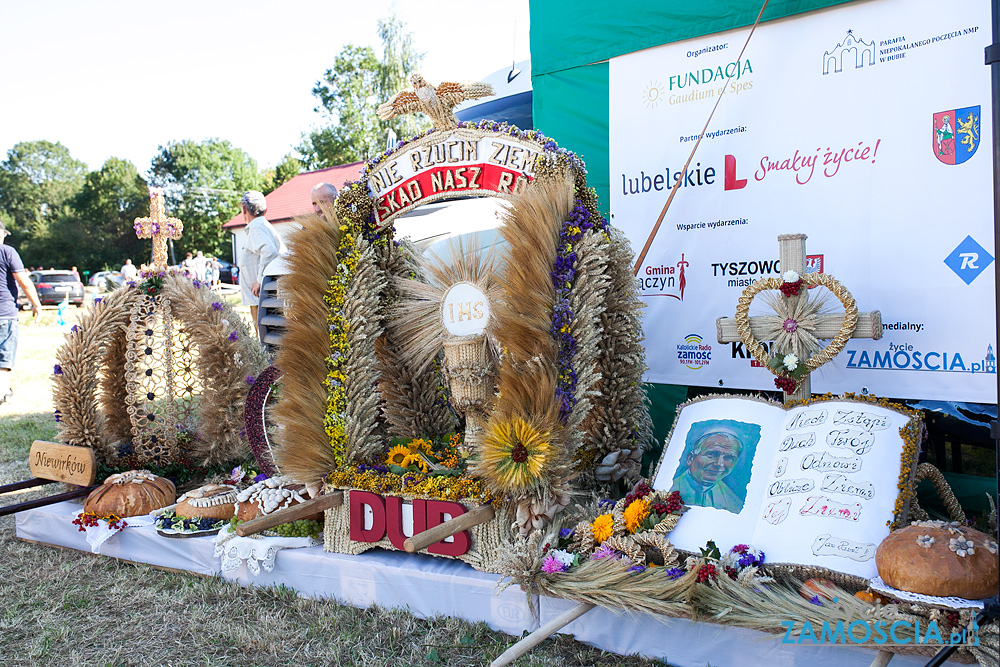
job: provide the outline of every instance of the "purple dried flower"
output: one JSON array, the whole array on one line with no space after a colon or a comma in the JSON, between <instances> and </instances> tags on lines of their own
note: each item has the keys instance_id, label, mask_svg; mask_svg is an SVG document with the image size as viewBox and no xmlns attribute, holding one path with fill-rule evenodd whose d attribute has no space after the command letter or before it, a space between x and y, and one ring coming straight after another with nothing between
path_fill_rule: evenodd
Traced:
<instances>
[{"instance_id":1,"label":"purple dried flower","mask_svg":"<svg viewBox=\"0 0 1000 667\"><path fill-rule=\"evenodd\" d=\"M823 606L823 604L818 595L815 595L808 601L812 604L819 606Z\"/></svg>"},{"instance_id":2,"label":"purple dried flower","mask_svg":"<svg viewBox=\"0 0 1000 667\"><path fill-rule=\"evenodd\" d=\"M101 297L95 297L94 301L94 305L100 304L103 300L103 298Z\"/></svg>"},{"instance_id":3,"label":"purple dried flower","mask_svg":"<svg viewBox=\"0 0 1000 667\"><path fill-rule=\"evenodd\" d=\"M267 474L263 473L257 474L254 478L253 482L256 483L263 481L269 478Z\"/></svg>"},{"instance_id":4,"label":"purple dried flower","mask_svg":"<svg viewBox=\"0 0 1000 667\"><path fill-rule=\"evenodd\" d=\"M603 544L591 555L590 560L613 559L617 559L619 556L618 552L605 544Z\"/></svg>"},{"instance_id":5,"label":"purple dried flower","mask_svg":"<svg viewBox=\"0 0 1000 667\"><path fill-rule=\"evenodd\" d=\"M255 377L251 375L247 375L245 379L246 383L249 385L253 385L255 381Z\"/></svg>"},{"instance_id":6,"label":"purple dried flower","mask_svg":"<svg viewBox=\"0 0 1000 667\"><path fill-rule=\"evenodd\" d=\"M53 373L56 375L61 375L63 374L63 370L60 364L55 364L53 368Z\"/></svg>"},{"instance_id":7,"label":"purple dried flower","mask_svg":"<svg viewBox=\"0 0 1000 667\"><path fill-rule=\"evenodd\" d=\"M212 305L213 310L220 311L223 309L223 304L219 302L213 302Z\"/></svg>"},{"instance_id":8,"label":"purple dried flower","mask_svg":"<svg viewBox=\"0 0 1000 667\"><path fill-rule=\"evenodd\" d=\"M239 338L239 334L235 331L234 331L229 334L228 339L229 340L233 342L237 341Z\"/></svg>"},{"instance_id":9,"label":"purple dried flower","mask_svg":"<svg viewBox=\"0 0 1000 667\"><path fill-rule=\"evenodd\" d=\"M671 567L664 570L665 575L672 580L678 579L686 573L684 569L676 567Z\"/></svg>"},{"instance_id":10,"label":"purple dried flower","mask_svg":"<svg viewBox=\"0 0 1000 667\"><path fill-rule=\"evenodd\" d=\"M551 553L546 556L541 567L542 571L548 573L559 573L563 572L567 569L562 562Z\"/></svg>"},{"instance_id":11,"label":"purple dried flower","mask_svg":"<svg viewBox=\"0 0 1000 667\"><path fill-rule=\"evenodd\" d=\"M565 538L566 538L570 537L573 533L573 529L565 528L564 528L560 530L560 537Z\"/></svg>"},{"instance_id":12,"label":"purple dried flower","mask_svg":"<svg viewBox=\"0 0 1000 667\"><path fill-rule=\"evenodd\" d=\"M635 574L643 572L647 569L642 565L634 565L628 568L629 573Z\"/></svg>"},{"instance_id":13,"label":"purple dried flower","mask_svg":"<svg viewBox=\"0 0 1000 667\"><path fill-rule=\"evenodd\" d=\"M74 333L78 332L79 330L79 326L75 324L71 327L71 332Z\"/></svg>"}]
</instances>

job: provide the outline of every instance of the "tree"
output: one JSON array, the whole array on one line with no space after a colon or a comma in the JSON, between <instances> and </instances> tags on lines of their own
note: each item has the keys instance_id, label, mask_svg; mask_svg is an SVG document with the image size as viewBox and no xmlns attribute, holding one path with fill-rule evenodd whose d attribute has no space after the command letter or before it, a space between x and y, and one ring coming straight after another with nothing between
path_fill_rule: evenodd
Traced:
<instances>
[{"instance_id":1,"label":"tree","mask_svg":"<svg viewBox=\"0 0 1000 667\"><path fill-rule=\"evenodd\" d=\"M86 171L86 164L71 157L69 150L63 144L44 141L20 142L8 151L6 160L0 164L0 205L11 225L10 231L22 240L29 240L33 237L46 235L49 224L63 214L68 201L81 189Z\"/></svg>"},{"instance_id":2,"label":"tree","mask_svg":"<svg viewBox=\"0 0 1000 667\"><path fill-rule=\"evenodd\" d=\"M325 126L303 136L302 144L297 147L308 169L325 168L366 159L382 151L390 128L401 138L412 136L429 126L426 120L410 115L382 121L377 117L376 109L379 104L409 85L407 76L416 71L423 56L415 48L412 36L398 18L394 16L377 22L383 57L378 58L372 48L346 45L336 57L332 68L327 70L312 92L321 104L315 110L323 115Z\"/></svg>"},{"instance_id":3,"label":"tree","mask_svg":"<svg viewBox=\"0 0 1000 667\"><path fill-rule=\"evenodd\" d=\"M302 162L289 152L275 168L265 171L263 175L264 184L262 192L266 195L281 185L298 175L302 170Z\"/></svg>"},{"instance_id":4,"label":"tree","mask_svg":"<svg viewBox=\"0 0 1000 667\"><path fill-rule=\"evenodd\" d=\"M131 162L112 157L105 162L101 169L88 174L82 188L73 201L82 257L73 263L92 271L100 270L109 267L116 269L121 266L126 258L132 258L136 266L148 260L150 253L150 241L137 239L133 228L134 218L148 215L149 208L148 185Z\"/></svg>"},{"instance_id":5,"label":"tree","mask_svg":"<svg viewBox=\"0 0 1000 667\"><path fill-rule=\"evenodd\" d=\"M158 154L153 160L151 170L151 184L165 188L166 215L179 218L184 226L183 235L176 248L182 253L201 250L207 255L218 255L231 258L231 250L228 235L222 228L223 224L240 211L239 201L243 191L263 189L264 181L255 160L229 142L216 139L208 139L199 143L188 140L161 146Z\"/></svg>"}]
</instances>

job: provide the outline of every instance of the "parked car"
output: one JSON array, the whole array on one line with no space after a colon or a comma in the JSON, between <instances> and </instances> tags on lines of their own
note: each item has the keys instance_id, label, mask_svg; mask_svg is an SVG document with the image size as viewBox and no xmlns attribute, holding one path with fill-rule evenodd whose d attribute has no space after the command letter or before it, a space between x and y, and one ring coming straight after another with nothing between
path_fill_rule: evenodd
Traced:
<instances>
[{"instance_id":1,"label":"parked car","mask_svg":"<svg viewBox=\"0 0 1000 667\"><path fill-rule=\"evenodd\" d=\"M34 285L40 301L44 305L56 305L67 299L72 304L78 307L82 307L84 300L84 286L71 271L52 270L32 271L28 276ZM26 308L30 303L24 293L19 293L18 300L19 307Z\"/></svg>"},{"instance_id":2,"label":"parked car","mask_svg":"<svg viewBox=\"0 0 1000 667\"><path fill-rule=\"evenodd\" d=\"M88 280L88 285L92 287L96 287L103 282L104 277L115 272L108 270L95 272Z\"/></svg>"},{"instance_id":3,"label":"parked car","mask_svg":"<svg viewBox=\"0 0 1000 667\"><path fill-rule=\"evenodd\" d=\"M113 291L125 283L125 279L121 272L117 271L103 271L90 278L89 284L95 287L100 292L104 292Z\"/></svg>"},{"instance_id":4,"label":"parked car","mask_svg":"<svg viewBox=\"0 0 1000 667\"><path fill-rule=\"evenodd\" d=\"M234 285L238 284L238 267L235 267L232 263L219 259L218 261L221 266L220 271L220 282Z\"/></svg>"}]
</instances>

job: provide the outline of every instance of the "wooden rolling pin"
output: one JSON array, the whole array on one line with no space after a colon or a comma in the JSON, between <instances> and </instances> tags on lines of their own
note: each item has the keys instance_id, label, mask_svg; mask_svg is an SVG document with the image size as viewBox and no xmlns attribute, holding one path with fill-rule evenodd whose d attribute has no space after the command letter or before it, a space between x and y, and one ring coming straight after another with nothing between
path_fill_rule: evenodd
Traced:
<instances>
[{"instance_id":1,"label":"wooden rolling pin","mask_svg":"<svg viewBox=\"0 0 1000 667\"><path fill-rule=\"evenodd\" d=\"M491 505L482 505L461 515L406 539L404 543L404 550L409 553L415 553L462 531L487 522L495 518L495 511Z\"/></svg>"},{"instance_id":2,"label":"wooden rolling pin","mask_svg":"<svg viewBox=\"0 0 1000 667\"><path fill-rule=\"evenodd\" d=\"M235 531L238 536L249 536L285 523L289 523L309 516L333 507L337 507L343 503L343 491L336 491L324 494L300 504L271 513L251 520L238 525Z\"/></svg>"}]
</instances>

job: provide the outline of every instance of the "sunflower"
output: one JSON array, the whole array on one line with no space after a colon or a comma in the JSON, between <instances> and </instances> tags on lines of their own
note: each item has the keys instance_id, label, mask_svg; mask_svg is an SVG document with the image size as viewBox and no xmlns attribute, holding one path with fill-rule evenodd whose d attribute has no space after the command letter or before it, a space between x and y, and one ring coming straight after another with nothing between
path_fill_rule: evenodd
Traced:
<instances>
[{"instance_id":1,"label":"sunflower","mask_svg":"<svg viewBox=\"0 0 1000 667\"><path fill-rule=\"evenodd\" d=\"M485 473L491 477L495 485L505 492L519 491L536 486L540 479L543 466L550 449L550 433L539 429L520 418L515 417L507 421L490 424L484 438L481 456Z\"/></svg>"},{"instance_id":2,"label":"sunflower","mask_svg":"<svg viewBox=\"0 0 1000 667\"><path fill-rule=\"evenodd\" d=\"M396 465L403 466L403 461L410 455L410 451L407 447L400 445L394 445L389 451L385 463L387 465Z\"/></svg>"},{"instance_id":3,"label":"sunflower","mask_svg":"<svg viewBox=\"0 0 1000 667\"><path fill-rule=\"evenodd\" d=\"M426 473L428 470L428 465L418 453L413 453L405 456L405 457L400 465L405 468L414 465L418 466L421 470L421 471Z\"/></svg>"},{"instance_id":4,"label":"sunflower","mask_svg":"<svg viewBox=\"0 0 1000 667\"><path fill-rule=\"evenodd\" d=\"M597 517L592 524L592 529L595 542L599 545L612 536L614 527L614 519L612 513L607 513Z\"/></svg>"},{"instance_id":5,"label":"sunflower","mask_svg":"<svg viewBox=\"0 0 1000 667\"><path fill-rule=\"evenodd\" d=\"M411 441L408 446L411 453L416 454L418 451L428 455L432 455L432 443L429 441L422 438L416 438Z\"/></svg>"},{"instance_id":6,"label":"sunflower","mask_svg":"<svg viewBox=\"0 0 1000 667\"><path fill-rule=\"evenodd\" d=\"M627 530L631 533L635 533L641 526L643 522L649 514L649 507L648 503L645 499L641 498L633 501L624 511L624 517Z\"/></svg>"}]
</instances>

